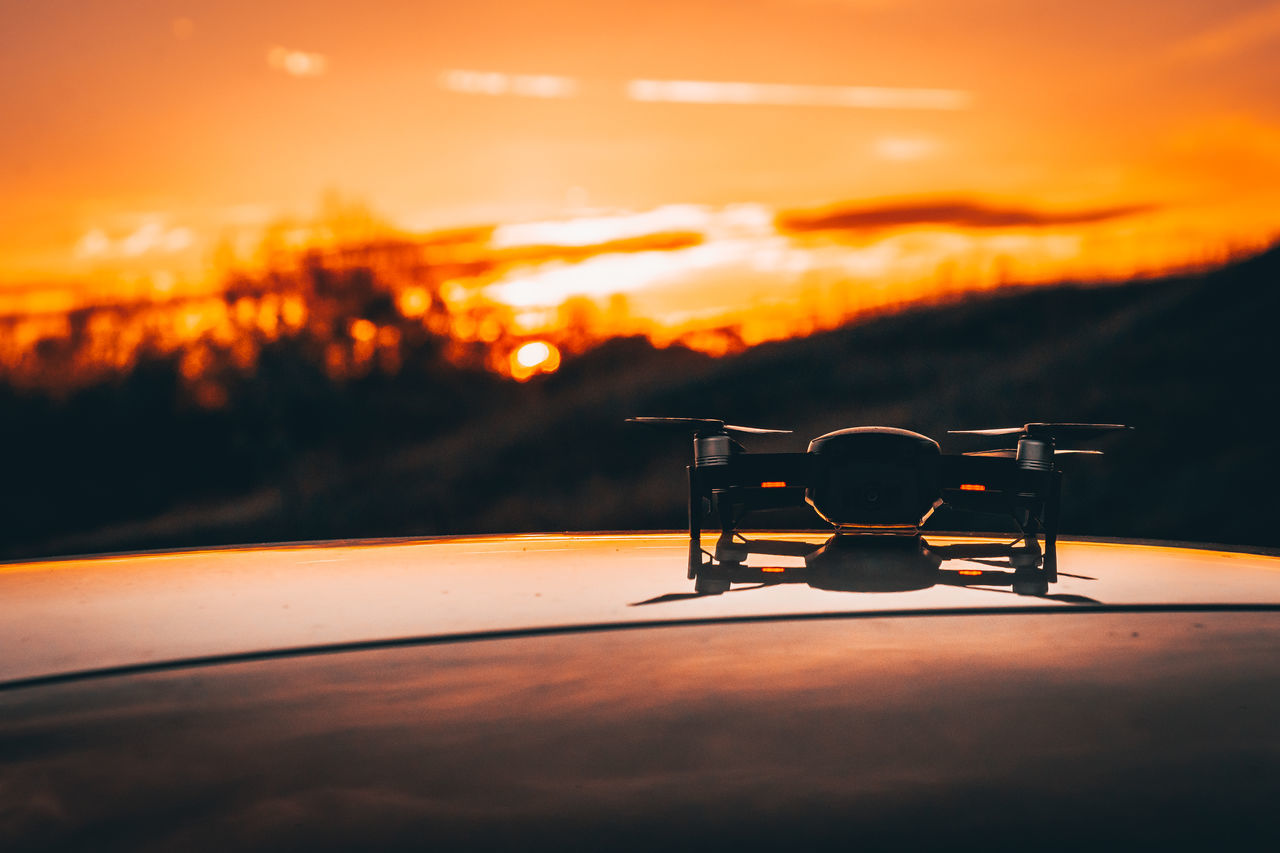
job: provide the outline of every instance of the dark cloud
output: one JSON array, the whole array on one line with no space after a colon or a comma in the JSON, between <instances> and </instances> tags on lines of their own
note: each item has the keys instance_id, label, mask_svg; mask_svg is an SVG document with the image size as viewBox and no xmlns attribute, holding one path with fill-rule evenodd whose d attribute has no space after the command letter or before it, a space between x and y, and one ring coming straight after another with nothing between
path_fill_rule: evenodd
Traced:
<instances>
[{"instance_id":1,"label":"dark cloud","mask_svg":"<svg viewBox=\"0 0 1280 853\"><path fill-rule=\"evenodd\" d=\"M780 230L794 232L830 230L871 230L916 225L947 225L974 228L1028 227L1087 224L1115 219L1151 210L1155 205L1144 204L1117 206L1069 211L1046 211L1027 208L994 206L970 200L942 198L872 204L840 205L815 210L786 212L778 215L777 224Z\"/></svg>"}]
</instances>

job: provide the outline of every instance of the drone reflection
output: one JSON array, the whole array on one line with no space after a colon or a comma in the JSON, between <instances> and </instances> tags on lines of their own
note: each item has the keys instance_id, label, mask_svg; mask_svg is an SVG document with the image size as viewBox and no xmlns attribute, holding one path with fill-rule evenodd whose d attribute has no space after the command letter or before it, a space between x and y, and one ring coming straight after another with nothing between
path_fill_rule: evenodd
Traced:
<instances>
[{"instance_id":1,"label":"drone reflection","mask_svg":"<svg viewBox=\"0 0 1280 853\"><path fill-rule=\"evenodd\" d=\"M930 543L922 536L879 536L835 534L821 544L771 539L749 539L737 532L721 536L709 558L694 573L695 595L717 595L731 590L735 584L752 585L756 588L802 583L817 589L839 592L884 593L916 591L938 586L1004 588L1014 594L1082 603L1095 603L1085 596L1048 594L1056 577L1036 545L1021 543L963 543L944 545ZM803 565L748 564L752 556L802 558ZM956 562L955 568L943 568L943 563Z\"/></svg>"}]
</instances>

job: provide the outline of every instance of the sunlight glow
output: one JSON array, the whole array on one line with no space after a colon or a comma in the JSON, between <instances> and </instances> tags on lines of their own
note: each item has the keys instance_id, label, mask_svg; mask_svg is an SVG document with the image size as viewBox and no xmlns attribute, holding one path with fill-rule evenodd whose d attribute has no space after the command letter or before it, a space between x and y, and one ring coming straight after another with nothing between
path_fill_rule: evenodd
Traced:
<instances>
[{"instance_id":1,"label":"sunlight glow","mask_svg":"<svg viewBox=\"0 0 1280 853\"><path fill-rule=\"evenodd\" d=\"M397 298L397 308L402 315L407 318L418 318L423 316L430 305L430 297L426 289L416 286L412 286L401 291Z\"/></svg>"},{"instance_id":2,"label":"sunlight glow","mask_svg":"<svg viewBox=\"0 0 1280 853\"><path fill-rule=\"evenodd\" d=\"M521 347L514 353L514 360L520 367L531 368L541 365L551 357L551 346L543 341L529 342Z\"/></svg>"},{"instance_id":3,"label":"sunlight glow","mask_svg":"<svg viewBox=\"0 0 1280 853\"><path fill-rule=\"evenodd\" d=\"M166 228L161 221L152 220L143 223L136 229L118 241L121 253L128 257L135 257L152 252L175 253L189 248L194 242L193 232L187 227ZM104 254L114 245L99 229L86 235L77 246L78 253L85 255Z\"/></svg>"},{"instance_id":4,"label":"sunlight glow","mask_svg":"<svg viewBox=\"0 0 1280 853\"><path fill-rule=\"evenodd\" d=\"M922 137L882 137L873 144L873 152L880 159L897 162L904 162L915 161L929 157L936 153L940 147L936 140Z\"/></svg>"},{"instance_id":5,"label":"sunlight glow","mask_svg":"<svg viewBox=\"0 0 1280 853\"><path fill-rule=\"evenodd\" d=\"M111 241L102 230L95 228L86 233L76 245L75 254L80 257L94 257L107 253L111 247Z\"/></svg>"},{"instance_id":6,"label":"sunlight glow","mask_svg":"<svg viewBox=\"0 0 1280 853\"><path fill-rule=\"evenodd\" d=\"M561 361L560 352L555 346L545 341L539 340L523 344L510 355L510 371L513 378L523 381L539 373L553 373L559 368Z\"/></svg>"},{"instance_id":7,"label":"sunlight glow","mask_svg":"<svg viewBox=\"0 0 1280 853\"><path fill-rule=\"evenodd\" d=\"M570 219L500 225L494 232L489 243L496 249L536 245L587 246L664 232L699 231L708 227L714 215L708 208L694 205L667 205L648 211L575 217Z\"/></svg>"},{"instance_id":8,"label":"sunlight glow","mask_svg":"<svg viewBox=\"0 0 1280 853\"><path fill-rule=\"evenodd\" d=\"M366 319L361 318L355 320L350 323L349 331L352 339L358 342L365 343L373 341L377 334L378 330L377 326L372 322Z\"/></svg>"},{"instance_id":9,"label":"sunlight glow","mask_svg":"<svg viewBox=\"0 0 1280 853\"><path fill-rule=\"evenodd\" d=\"M306 52L277 45L271 47L267 53L267 61L269 66L274 69L296 77L314 77L322 75L326 72L328 65L328 60L325 55L313 52Z\"/></svg>"}]
</instances>

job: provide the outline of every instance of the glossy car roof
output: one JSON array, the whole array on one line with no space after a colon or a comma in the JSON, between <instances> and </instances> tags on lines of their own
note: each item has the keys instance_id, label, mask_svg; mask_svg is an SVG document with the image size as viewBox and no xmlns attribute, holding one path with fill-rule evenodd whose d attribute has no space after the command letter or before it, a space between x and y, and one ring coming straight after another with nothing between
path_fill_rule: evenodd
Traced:
<instances>
[{"instance_id":1,"label":"glossy car roof","mask_svg":"<svg viewBox=\"0 0 1280 853\"><path fill-rule=\"evenodd\" d=\"M801 583L736 589L720 596L694 596L685 574L685 537L681 534L568 534L300 544L81 558L0 566L0 600L6 603L0 626L0 681L181 658L404 637L430 637L565 626L843 612L929 611L1001 607L1105 605L1227 605L1280 603L1280 557L1112 542L1065 542L1060 545L1060 579L1046 599L1014 596L1009 589L937 587L901 593L830 592ZM768 534L774 537L821 542L820 534ZM961 539L930 538L935 544ZM788 558L770 557L783 566Z\"/></svg>"},{"instance_id":2,"label":"glossy car roof","mask_svg":"<svg viewBox=\"0 0 1280 853\"><path fill-rule=\"evenodd\" d=\"M1280 668L1275 612L1113 612L1063 607L1035 613L995 610L980 614L691 625L410 646L159 671L0 692L0 786L6 793L0 839L4 850L97 849L139 850L778 850L1275 849Z\"/></svg>"},{"instance_id":3,"label":"glossy car roof","mask_svg":"<svg viewBox=\"0 0 1280 853\"><path fill-rule=\"evenodd\" d=\"M10 794L0 821L0 847L8 849L654 849L1026 849L1164 849L1181 847L1275 849L1276 830L1268 808L1277 795L1280 558L1103 542L1063 543L1059 581L1045 598L1017 596L1005 589L936 586L907 593L851 593L789 583L694 598L681 535L496 537L385 543L338 543L84 559L0 567L0 789Z\"/></svg>"},{"instance_id":4,"label":"glossy car roof","mask_svg":"<svg viewBox=\"0 0 1280 853\"><path fill-rule=\"evenodd\" d=\"M466 636L517 630L840 613L930 612L974 608L1182 605L1280 604L1280 557L1114 542L1062 542L1059 549L1060 579L1046 599L1015 596L1007 589L939 586L902 593L829 592L800 583L738 588L719 596L695 596L685 573L685 537L681 534L466 536L414 541L320 543L97 557L0 565L0 599L6 607L0 630L0 683L70 672L197 657L400 638ZM821 542L821 534L771 534L772 537ZM931 543L954 542L959 538L930 537Z\"/></svg>"}]
</instances>

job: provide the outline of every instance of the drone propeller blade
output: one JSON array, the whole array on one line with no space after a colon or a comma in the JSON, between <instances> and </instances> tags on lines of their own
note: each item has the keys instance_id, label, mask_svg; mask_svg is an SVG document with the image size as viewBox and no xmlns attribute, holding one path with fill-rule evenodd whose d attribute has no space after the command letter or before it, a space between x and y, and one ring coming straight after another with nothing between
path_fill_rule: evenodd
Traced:
<instances>
[{"instance_id":1,"label":"drone propeller blade","mask_svg":"<svg viewBox=\"0 0 1280 853\"><path fill-rule=\"evenodd\" d=\"M718 428L723 427L723 422L715 419L707 419L676 417L632 417L626 419L626 422L658 427L687 428Z\"/></svg>"},{"instance_id":2,"label":"drone propeller blade","mask_svg":"<svg viewBox=\"0 0 1280 853\"><path fill-rule=\"evenodd\" d=\"M717 419L674 417L633 417L626 419L626 422L664 428L715 434L725 432L733 432L755 434L788 434L792 430L783 430L731 425Z\"/></svg>"},{"instance_id":3,"label":"drone propeller blade","mask_svg":"<svg viewBox=\"0 0 1280 853\"><path fill-rule=\"evenodd\" d=\"M736 432L754 434L789 434L793 430L763 428L739 426L725 424L723 429Z\"/></svg>"},{"instance_id":4,"label":"drone propeller blade","mask_svg":"<svg viewBox=\"0 0 1280 853\"><path fill-rule=\"evenodd\" d=\"M975 430L947 430L948 434L988 436L1000 436L1022 434L1024 427L1012 427L1010 428L1002 428Z\"/></svg>"},{"instance_id":5,"label":"drone propeller blade","mask_svg":"<svg viewBox=\"0 0 1280 853\"><path fill-rule=\"evenodd\" d=\"M1024 426L1025 433L1031 437L1042 437L1067 440L1082 440L1101 436L1111 432L1124 431L1133 429L1129 426L1118 424L1056 423L1031 423Z\"/></svg>"},{"instance_id":6,"label":"drone propeller blade","mask_svg":"<svg viewBox=\"0 0 1280 853\"><path fill-rule=\"evenodd\" d=\"M998 449L967 452L961 455L968 456L972 456L1002 458L1016 458L1016 450L1012 448L1002 448ZM1103 455L1103 451L1087 449L1056 449L1054 455Z\"/></svg>"},{"instance_id":7,"label":"drone propeller blade","mask_svg":"<svg viewBox=\"0 0 1280 853\"><path fill-rule=\"evenodd\" d=\"M1017 439L1029 438L1039 440L1065 442L1083 441L1101 436L1111 432L1130 430L1129 426L1117 424L1055 423L1034 422L1019 428L1004 428L969 430L948 430L950 434L1003 438L1007 437Z\"/></svg>"}]
</instances>

